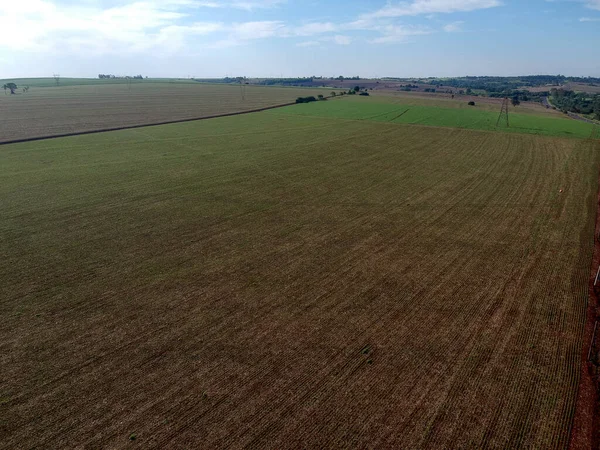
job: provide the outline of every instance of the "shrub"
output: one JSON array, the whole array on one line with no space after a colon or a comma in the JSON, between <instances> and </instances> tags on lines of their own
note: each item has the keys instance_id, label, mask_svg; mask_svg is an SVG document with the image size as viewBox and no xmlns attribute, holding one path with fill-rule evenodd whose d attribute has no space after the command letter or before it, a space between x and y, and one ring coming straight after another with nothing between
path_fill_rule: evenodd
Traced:
<instances>
[{"instance_id":1,"label":"shrub","mask_svg":"<svg viewBox=\"0 0 600 450\"><path fill-rule=\"evenodd\" d=\"M301 103L305 103L314 102L318 100L313 96L309 96L307 97L299 97L295 100L297 104Z\"/></svg>"},{"instance_id":2,"label":"shrub","mask_svg":"<svg viewBox=\"0 0 600 450\"><path fill-rule=\"evenodd\" d=\"M358 95L363 96L368 96L371 95L367 92L362 92Z\"/></svg>"},{"instance_id":3,"label":"shrub","mask_svg":"<svg viewBox=\"0 0 600 450\"><path fill-rule=\"evenodd\" d=\"M468 101L468 105L471 106L475 106L475 102L474 101L470 101L469 103Z\"/></svg>"}]
</instances>

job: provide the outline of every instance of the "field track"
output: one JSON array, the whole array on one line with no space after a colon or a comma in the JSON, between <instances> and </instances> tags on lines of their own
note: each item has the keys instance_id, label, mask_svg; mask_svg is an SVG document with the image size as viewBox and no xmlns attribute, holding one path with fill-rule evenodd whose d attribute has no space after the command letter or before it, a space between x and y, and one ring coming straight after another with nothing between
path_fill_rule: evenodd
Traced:
<instances>
[{"instance_id":1,"label":"field track","mask_svg":"<svg viewBox=\"0 0 600 450\"><path fill-rule=\"evenodd\" d=\"M581 358L581 379L577 399L576 409L569 444L569 450L585 450L591 448L600 448L600 416L597 411L598 403L598 364L600 355L597 335L599 298L598 294L599 290L594 286L597 281L596 277L600 268L600 175L599 175L596 219L595 228L595 241L593 259L590 266L589 301L586 316L586 322L584 336L584 345Z\"/></svg>"},{"instance_id":2,"label":"field track","mask_svg":"<svg viewBox=\"0 0 600 450\"><path fill-rule=\"evenodd\" d=\"M600 155L597 143L583 140L296 116L276 110L250 115L2 146L0 153L0 228L3 238L0 264L1 448L125 447L133 433L143 448L313 448L336 447L413 448L566 448L573 421L584 337Z\"/></svg>"}]
</instances>

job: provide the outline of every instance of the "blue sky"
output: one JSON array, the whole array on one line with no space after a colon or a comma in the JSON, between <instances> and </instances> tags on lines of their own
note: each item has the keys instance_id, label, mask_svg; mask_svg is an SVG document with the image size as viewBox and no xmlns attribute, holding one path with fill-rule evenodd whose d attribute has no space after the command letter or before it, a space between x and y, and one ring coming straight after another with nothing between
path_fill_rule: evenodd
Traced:
<instances>
[{"instance_id":1,"label":"blue sky","mask_svg":"<svg viewBox=\"0 0 600 450\"><path fill-rule=\"evenodd\" d=\"M560 74L582 76L600 76L600 0L409 0L405 1L303 0L20 0L0 9L0 78L50 75L59 72L63 77L96 76L99 72L123 75L141 74L153 77L207 77L244 76L253 77L358 75L362 77L398 76L403 77L480 75Z\"/></svg>"}]
</instances>

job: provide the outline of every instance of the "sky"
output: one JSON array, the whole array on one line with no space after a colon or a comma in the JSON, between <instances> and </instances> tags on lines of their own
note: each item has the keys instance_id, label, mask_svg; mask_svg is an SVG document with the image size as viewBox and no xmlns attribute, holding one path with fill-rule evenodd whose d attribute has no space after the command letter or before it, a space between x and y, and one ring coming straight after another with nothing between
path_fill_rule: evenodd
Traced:
<instances>
[{"instance_id":1,"label":"sky","mask_svg":"<svg viewBox=\"0 0 600 450\"><path fill-rule=\"evenodd\" d=\"M57 72L63 77L95 77L100 73L157 77L285 77L308 76L412 77L436 76L553 74L600 77L600 0L272 0L0 0L0 78L47 77Z\"/></svg>"}]
</instances>

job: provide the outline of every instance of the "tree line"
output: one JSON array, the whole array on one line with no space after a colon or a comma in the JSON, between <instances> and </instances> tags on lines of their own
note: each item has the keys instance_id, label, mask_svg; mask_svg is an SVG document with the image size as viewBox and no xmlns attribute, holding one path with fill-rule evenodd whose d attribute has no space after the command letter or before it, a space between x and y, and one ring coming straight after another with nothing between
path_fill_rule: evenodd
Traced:
<instances>
[{"instance_id":1,"label":"tree line","mask_svg":"<svg viewBox=\"0 0 600 450\"><path fill-rule=\"evenodd\" d=\"M576 82L594 85L600 84L600 78L590 77L568 77L561 75L535 75L531 76L509 77L479 76L470 76L444 79L430 78L422 82L426 84L440 86L450 86L459 89L471 89L484 90L490 94L500 94L497 96L510 96L513 91L517 91L521 88L532 87L541 87L548 86L548 90L553 86L559 86L569 82Z\"/></svg>"},{"instance_id":2,"label":"tree line","mask_svg":"<svg viewBox=\"0 0 600 450\"><path fill-rule=\"evenodd\" d=\"M100 79L141 79L145 78L141 75L129 76L118 76L111 74L99 74L98 77Z\"/></svg>"},{"instance_id":3,"label":"tree line","mask_svg":"<svg viewBox=\"0 0 600 450\"><path fill-rule=\"evenodd\" d=\"M584 115L591 115L600 121L600 94L593 95L588 93L578 92L562 89L553 88L550 93L552 98L552 103L559 109L564 112L572 112Z\"/></svg>"}]
</instances>

